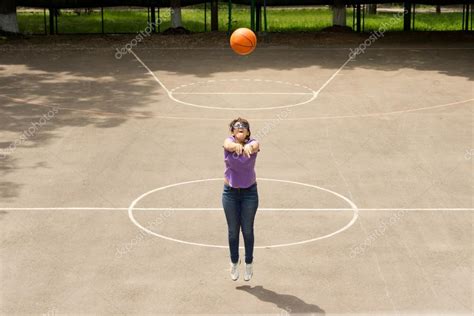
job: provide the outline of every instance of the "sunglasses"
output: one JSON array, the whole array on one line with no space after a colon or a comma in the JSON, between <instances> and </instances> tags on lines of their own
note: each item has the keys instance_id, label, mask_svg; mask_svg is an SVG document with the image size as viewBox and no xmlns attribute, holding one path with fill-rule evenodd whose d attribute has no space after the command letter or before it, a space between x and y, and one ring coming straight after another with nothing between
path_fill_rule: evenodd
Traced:
<instances>
[{"instance_id":1,"label":"sunglasses","mask_svg":"<svg viewBox=\"0 0 474 316\"><path fill-rule=\"evenodd\" d=\"M241 122L236 122L232 127L235 129L248 129L249 127L249 125L245 123Z\"/></svg>"}]
</instances>

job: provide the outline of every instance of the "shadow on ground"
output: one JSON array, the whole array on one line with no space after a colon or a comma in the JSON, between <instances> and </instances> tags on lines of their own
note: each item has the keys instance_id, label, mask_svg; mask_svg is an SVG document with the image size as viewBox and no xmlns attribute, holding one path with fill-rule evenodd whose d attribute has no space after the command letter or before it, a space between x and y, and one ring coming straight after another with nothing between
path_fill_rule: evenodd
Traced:
<instances>
[{"instance_id":1,"label":"shadow on ground","mask_svg":"<svg viewBox=\"0 0 474 316\"><path fill-rule=\"evenodd\" d=\"M20 168L33 168L23 161L20 152L28 149L45 146L55 139L62 139L65 132L76 133L71 128L91 126L98 128L113 128L121 125L133 115L140 120L151 113L139 109L150 104L161 106L154 94L158 90L155 83L151 81L143 82L143 71L134 62L116 60L112 50L97 54L92 51L83 52L59 51L27 51L2 52L0 56L0 198L9 199L17 197L23 184L6 180L6 176L13 174ZM37 164L34 168L49 167L50 161ZM77 108L84 112L67 111L66 108ZM61 151L57 155L60 159Z\"/></svg>"},{"instance_id":2,"label":"shadow on ground","mask_svg":"<svg viewBox=\"0 0 474 316\"><path fill-rule=\"evenodd\" d=\"M8 150L12 143L17 142L16 148L31 148L47 145L52 139L64 137L64 128L92 126L99 128L113 128L121 125L132 117L149 116L150 112L142 109L152 107L165 112L168 100L166 94L131 55L124 56L119 60L115 58L115 48L124 47L134 36L111 37L89 36L47 37L39 36L30 39L8 40L0 45L0 150ZM136 52L148 62L152 71L166 71L173 74L179 81L179 76L188 75L203 78L211 78L215 73L255 71L261 69L283 70L302 69L315 65L319 67L336 71L348 57L347 47L354 47L367 38L368 34L272 34L261 47L274 48L258 50L252 55L243 57L233 54L229 48L226 33L202 34L178 36L154 36L141 43ZM472 36L453 32L447 35L410 35L387 36L373 45L395 45L398 49L389 51L373 50L347 66L348 70L355 67L384 71L408 68L424 71L435 71L450 76L460 76L473 80L471 50L459 51L448 50L436 51L412 49L416 39L424 46L434 44L448 48L452 46L455 38L459 38L457 45L472 46ZM81 113L65 110L60 111L25 141L19 141L23 134L55 107L81 109ZM0 160L0 179L20 168L19 157L12 151L8 158ZM17 196L22 184L0 180L0 198L13 198ZM309 54L295 49L298 43L304 47L328 44L342 49L337 51L323 50ZM164 47L181 45L181 50L159 50ZM215 47L224 49L189 50L194 47ZM403 41L404 36L409 38L406 50ZM93 115L100 112L109 114L103 115Z\"/></svg>"},{"instance_id":3,"label":"shadow on ground","mask_svg":"<svg viewBox=\"0 0 474 316\"><path fill-rule=\"evenodd\" d=\"M299 298L295 296L287 294L283 294L277 293L271 290L266 289L262 286L257 286L251 287L247 285L235 287L238 290L244 291L254 296L263 302L267 302L275 304L279 308L285 311L289 314L296 314L303 313L308 314L325 315L325 311L318 306L313 304L309 304L305 302Z\"/></svg>"}]
</instances>

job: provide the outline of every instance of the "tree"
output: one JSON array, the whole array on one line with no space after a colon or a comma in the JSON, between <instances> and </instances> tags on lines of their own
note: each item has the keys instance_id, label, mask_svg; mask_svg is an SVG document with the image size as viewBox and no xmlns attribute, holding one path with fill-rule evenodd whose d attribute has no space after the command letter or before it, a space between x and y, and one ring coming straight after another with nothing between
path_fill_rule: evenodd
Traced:
<instances>
[{"instance_id":1,"label":"tree","mask_svg":"<svg viewBox=\"0 0 474 316\"><path fill-rule=\"evenodd\" d=\"M15 33L19 33L18 20L17 22L16 7L15 0L0 0L0 31Z\"/></svg>"},{"instance_id":2,"label":"tree","mask_svg":"<svg viewBox=\"0 0 474 316\"><path fill-rule=\"evenodd\" d=\"M441 12L441 5L436 5L436 14L440 14Z\"/></svg>"},{"instance_id":3,"label":"tree","mask_svg":"<svg viewBox=\"0 0 474 316\"><path fill-rule=\"evenodd\" d=\"M332 8L333 14L333 26L346 26L346 7L344 1L345 0L335 0Z\"/></svg>"},{"instance_id":4,"label":"tree","mask_svg":"<svg viewBox=\"0 0 474 316\"><path fill-rule=\"evenodd\" d=\"M171 27L173 28L182 27L181 5L181 0L171 0Z\"/></svg>"}]
</instances>

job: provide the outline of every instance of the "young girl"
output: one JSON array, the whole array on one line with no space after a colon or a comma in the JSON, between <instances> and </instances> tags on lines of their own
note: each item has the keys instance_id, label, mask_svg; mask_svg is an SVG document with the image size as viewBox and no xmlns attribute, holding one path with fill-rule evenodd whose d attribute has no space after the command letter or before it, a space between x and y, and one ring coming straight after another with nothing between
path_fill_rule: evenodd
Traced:
<instances>
[{"instance_id":1,"label":"young girl","mask_svg":"<svg viewBox=\"0 0 474 316\"><path fill-rule=\"evenodd\" d=\"M222 201L228 227L228 236L230 252L231 266L231 277L235 282L239 277L239 233L241 228L245 246L245 261L246 265L245 269L244 280L249 281L253 274L252 264L253 260L254 236L254 220L258 206L258 195L255 168L256 157L259 150L259 143L254 139L250 138L251 133L249 124L247 120L241 118L237 118L230 123L230 131L232 135L225 139L224 144L224 158L226 169L225 168L224 188L222 197Z\"/></svg>"}]
</instances>

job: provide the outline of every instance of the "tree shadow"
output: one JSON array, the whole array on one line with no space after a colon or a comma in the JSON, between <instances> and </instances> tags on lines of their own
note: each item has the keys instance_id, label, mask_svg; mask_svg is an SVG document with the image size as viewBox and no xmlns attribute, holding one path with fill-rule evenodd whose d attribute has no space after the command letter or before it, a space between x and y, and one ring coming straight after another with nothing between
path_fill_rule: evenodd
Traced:
<instances>
[{"instance_id":1,"label":"tree shadow","mask_svg":"<svg viewBox=\"0 0 474 316\"><path fill-rule=\"evenodd\" d=\"M69 128L92 126L99 129L118 127L131 118L144 119L150 116L150 111L139 110L151 104L159 106L161 102L154 97L158 86L150 80L144 80L143 70L134 63L116 60L112 49L98 54L90 51L50 51L44 52L31 50L7 51L1 53L0 60L0 198L11 199L17 197L23 185L21 179L11 180L6 177L21 169L32 168L48 168L48 161L37 161L34 166L28 166L28 162L23 161L22 152L31 148L43 147L58 139L63 139L64 133L59 130L72 130ZM94 56L99 58L91 64Z\"/></svg>"},{"instance_id":2,"label":"tree shadow","mask_svg":"<svg viewBox=\"0 0 474 316\"><path fill-rule=\"evenodd\" d=\"M313 304L309 304L305 302L299 298L295 296L287 294L283 294L277 293L271 290L266 289L262 286L257 286L251 287L247 285L235 287L238 290L244 291L254 296L260 300L266 302L273 303L279 308L285 311L289 314L296 314L300 313L320 315L325 315L325 311L317 305Z\"/></svg>"},{"instance_id":3,"label":"tree shadow","mask_svg":"<svg viewBox=\"0 0 474 316\"><path fill-rule=\"evenodd\" d=\"M16 197L21 189L22 185L11 181L0 180L0 198L5 200L7 199ZM16 159L9 156L5 157L0 155L0 179L5 179L6 175L14 171L16 167Z\"/></svg>"},{"instance_id":4,"label":"tree shadow","mask_svg":"<svg viewBox=\"0 0 474 316\"><path fill-rule=\"evenodd\" d=\"M157 111L168 114L171 105L179 109L182 105L173 103L165 92L130 53L119 60L115 58L115 47L121 48L135 36L104 37L99 36L37 37L27 39L7 41L8 45L0 45L0 150L6 150L45 115L56 107L61 107L57 114L24 142L19 142L16 148L26 149L45 146L58 139L64 138L64 131L74 127L117 128L131 119L150 119ZM197 78L214 78L216 74L248 76L248 72L261 70L282 71L304 69L311 66L336 71L348 57L348 47L353 47L367 38L369 34L327 34L315 32L306 34L273 34L263 43L262 48L249 56L237 56L228 47L228 36L224 33L206 33L172 37L158 35L148 38L135 50L151 70L160 75L164 73L170 88L193 81ZM360 68L381 71L389 71L409 68L424 71L436 71L445 75L474 79L470 55L473 50L432 52L421 50L403 49L402 35L387 35L373 46L398 43L399 49L391 51L370 50L352 63L347 64L347 69ZM0 198L15 198L23 185L17 180L4 179L21 167L19 153L14 152L6 159L2 159L0 151ZM304 50L305 45L324 44L333 45L328 39L335 37L334 42L345 39L332 47L336 50ZM460 44L472 46L473 36L451 32L449 38L459 38ZM445 39L446 35L438 35L422 44L436 42L437 38ZM203 48L216 47L225 49L193 49L193 42ZM182 50L159 49L181 44ZM426 38L425 34L405 35L409 37ZM202 110L186 109L196 111L196 116L205 115ZM47 167L49 163L37 164L38 168ZM297 48L298 43L303 46L302 51Z\"/></svg>"},{"instance_id":5,"label":"tree shadow","mask_svg":"<svg viewBox=\"0 0 474 316\"><path fill-rule=\"evenodd\" d=\"M160 35L150 38L148 44L138 47L137 52L153 71L160 71L174 75L191 75L201 78L211 78L216 73L236 72L243 73L262 69L279 70L291 70L316 66L325 69L337 70L349 57L350 49L354 51L360 46L361 50L354 62L346 65L345 69L359 68L380 71L398 71L404 69L414 69L420 71L434 71L447 76L458 76L474 80L471 57L474 35L464 32L389 32L368 45L361 45L370 37L370 33L289 32L290 33L270 33L261 40L258 48L252 54L245 56L238 56L229 49L204 50L180 49L181 44L184 48L188 42L191 47L201 42L197 48L206 48L205 43L210 42L206 37L213 38L214 42L211 47L228 48L226 34L196 34L183 36L173 39L175 50L146 50L146 45L167 47L165 40ZM179 40L184 41L179 45Z\"/></svg>"}]
</instances>

